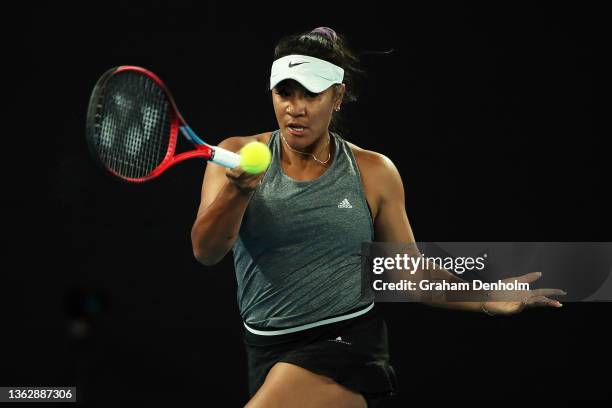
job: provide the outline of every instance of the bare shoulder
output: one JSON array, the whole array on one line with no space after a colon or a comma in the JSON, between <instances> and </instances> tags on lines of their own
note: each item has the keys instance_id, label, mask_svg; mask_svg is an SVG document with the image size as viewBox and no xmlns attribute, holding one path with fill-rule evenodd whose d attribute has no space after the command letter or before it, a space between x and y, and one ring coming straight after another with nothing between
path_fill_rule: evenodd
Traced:
<instances>
[{"instance_id":1,"label":"bare shoulder","mask_svg":"<svg viewBox=\"0 0 612 408\"><path fill-rule=\"evenodd\" d=\"M273 132L266 132L250 136L237 136L229 137L220 142L218 146L222 147L228 150L233 152L237 152L245 145L253 141L258 141L263 143L268 144L270 138Z\"/></svg>"},{"instance_id":2,"label":"bare shoulder","mask_svg":"<svg viewBox=\"0 0 612 408\"><path fill-rule=\"evenodd\" d=\"M396 167L392 161L386 156L380 153L373 151L364 149L350 142L346 142L352 151L360 171L364 177L371 175L377 178L388 176L399 175Z\"/></svg>"},{"instance_id":3,"label":"bare shoulder","mask_svg":"<svg viewBox=\"0 0 612 408\"><path fill-rule=\"evenodd\" d=\"M404 196L404 188L402 179L398 170L394 163L386 155L373 151L364 149L349 142L346 143L352 151L361 174L361 178L368 202L376 219L380 209L383 204L396 200L403 202Z\"/></svg>"}]
</instances>

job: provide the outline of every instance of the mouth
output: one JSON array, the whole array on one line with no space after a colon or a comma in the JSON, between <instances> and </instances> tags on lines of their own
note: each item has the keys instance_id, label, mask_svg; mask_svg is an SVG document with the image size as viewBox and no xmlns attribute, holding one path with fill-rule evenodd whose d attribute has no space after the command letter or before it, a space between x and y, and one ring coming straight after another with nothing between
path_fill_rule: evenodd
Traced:
<instances>
[{"instance_id":1,"label":"mouth","mask_svg":"<svg viewBox=\"0 0 612 408\"><path fill-rule=\"evenodd\" d=\"M307 127L297 123L288 123L287 127L290 133L294 135L302 135L307 128Z\"/></svg>"}]
</instances>

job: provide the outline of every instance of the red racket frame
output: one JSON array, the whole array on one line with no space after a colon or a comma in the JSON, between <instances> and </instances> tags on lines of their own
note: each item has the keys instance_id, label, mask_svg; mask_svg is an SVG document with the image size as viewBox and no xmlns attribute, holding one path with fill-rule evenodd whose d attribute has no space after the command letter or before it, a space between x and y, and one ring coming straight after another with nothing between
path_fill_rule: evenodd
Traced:
<instances>
[{"instance_id":1,"label":"red racket frame","mask_svg":"<svg viewBox=\"0 0 612 408\"><path fill-rule=\"evenodd\" d=\"M201 141L189 127L179 111L172 95L167 87L158 76L146 69L136 66L119 66L106 78L106 82L114 75L125 72L131 71L140 73L152 79L163 91L171 107L170 116L171 123L168 150L161 163L147 176L140 178L132 178L123 176L117 173L107 166L104 166L109 172L123 180L133 183L140 183L145 182L157 177L169 168L183 161L193 158L202 158L209 160L214 154L212 147ZM186 128L186 133L191 133L194 138L185 135L185 138L189 140L197 149L185 152L175 155L179 130L181 127Z\"/></svg>"}]
</instances>

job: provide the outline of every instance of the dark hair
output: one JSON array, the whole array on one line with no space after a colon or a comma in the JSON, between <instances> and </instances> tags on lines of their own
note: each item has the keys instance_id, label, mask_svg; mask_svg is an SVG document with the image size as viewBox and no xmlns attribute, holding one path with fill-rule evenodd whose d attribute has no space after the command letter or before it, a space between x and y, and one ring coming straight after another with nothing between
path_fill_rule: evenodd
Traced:
<instances>
[{"instance_id":1,"label":"dark hair","mask_svg":"<svg viewBox=\"0 0 612 408\"><path fill-rule=\"evenodd\" d=\"M346 39L342 36L336 33L333 29L326 27L319 27L309 32L283 37L276 46L274 52L274 60L293 54L306 55L325 60L344 69L344 77L343 81L346 85L346 90L343 101L346 102L353 102L357 100L359 90L360 82L365 76L365 72L359 68L359 60L355 53L348 48ZM333 114L330 126L331 130L336 131L340 131L345 128L340 111Z\"/></svg>"}]
</instances>

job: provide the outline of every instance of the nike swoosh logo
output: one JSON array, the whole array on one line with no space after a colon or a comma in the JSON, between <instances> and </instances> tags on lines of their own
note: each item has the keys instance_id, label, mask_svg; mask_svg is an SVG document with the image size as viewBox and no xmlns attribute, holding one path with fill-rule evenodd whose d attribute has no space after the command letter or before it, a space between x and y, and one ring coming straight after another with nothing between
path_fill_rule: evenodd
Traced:
<instances>
[{"instance_id":1,"label":"nike swoosh logo","mask_svg":"<svg viewBox=\"0 0 612 408\"><path fill-rule=\"evenodd\" d=\"M295 66L307 63L309 62L292 63L291 61L289 64L289 68L291 68Z\"/></svg>"}]
</instances>

